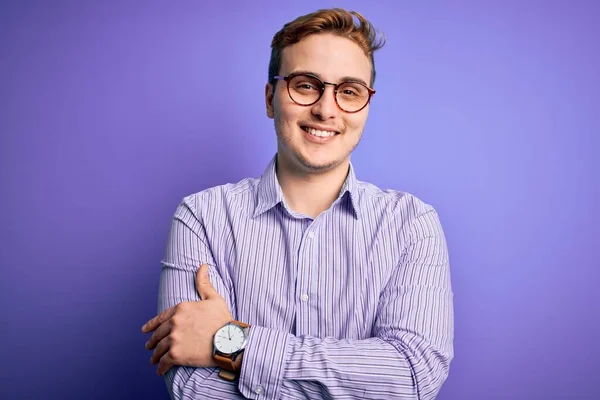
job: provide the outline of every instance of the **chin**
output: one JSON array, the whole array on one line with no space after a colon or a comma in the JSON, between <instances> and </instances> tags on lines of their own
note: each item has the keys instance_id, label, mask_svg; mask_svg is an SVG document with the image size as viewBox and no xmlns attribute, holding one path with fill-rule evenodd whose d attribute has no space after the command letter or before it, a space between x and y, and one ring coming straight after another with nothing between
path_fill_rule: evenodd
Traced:
<instances>
[{"instance_id":1,"label":"chin","mask_svg":"<svg viewBox=\"0 0 600 400\"><path fill-rule=\"evenodd\" d=\"M338 160L330 159L319 159L308 157L304 157L300 156L298 158L300 162L304 167L306 169L312 172L321 172L329 170L340 164Z\"/></svg>"}]
</instances>

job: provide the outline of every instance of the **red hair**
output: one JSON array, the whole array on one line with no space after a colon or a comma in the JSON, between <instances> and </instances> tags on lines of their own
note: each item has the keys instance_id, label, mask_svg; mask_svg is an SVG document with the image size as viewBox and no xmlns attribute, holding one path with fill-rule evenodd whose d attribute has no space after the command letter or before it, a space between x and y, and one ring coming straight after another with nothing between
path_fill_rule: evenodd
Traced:
<instances>
[{"instance_id":1,"label":"red hair","mask_svg":"<svg viewBox=\"0 0 600 400\"><path fill-rule=\"evenodd\" d=\"M283 48L298 42L309 35L323 33L330 33L350 39L358 45L369 59L372 67L371 86L373 86L375 79L375 67L373 53L385 44L384 36L379 36L373 25L363 16L359 13L338 8L320 10L299 17L292 21L285 24L283 28L274 35L271 46L271 54L268 78L271 84L275 83L274 76L278 75L281 67L281 59Z\"/></svg>"}]
</instances>

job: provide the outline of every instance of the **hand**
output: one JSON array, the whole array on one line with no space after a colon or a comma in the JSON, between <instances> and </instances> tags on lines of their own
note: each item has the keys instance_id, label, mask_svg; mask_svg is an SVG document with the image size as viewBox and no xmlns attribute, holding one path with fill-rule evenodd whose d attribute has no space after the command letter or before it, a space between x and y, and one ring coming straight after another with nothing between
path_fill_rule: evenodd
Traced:
<instances>
[{"instance_id":1,"label":"hand","mask_svg":"<svg viewBox=\"0 0 600 400\"><path fill-rule=\"evenodd\" d=\"M175 365L202 367L212 367L216 365L212 356L213 348L213 338L218 329L233 319L226 303L210 283L207 265L202 265L196 275L196 288L203 301L184 302L170 308L148 321L142 328L143 333L155 332L146 344L146 348L150 350L155 349L151 358L151 364L159 363L157 373L162 375Z\"/></svg>"}]
</instances>

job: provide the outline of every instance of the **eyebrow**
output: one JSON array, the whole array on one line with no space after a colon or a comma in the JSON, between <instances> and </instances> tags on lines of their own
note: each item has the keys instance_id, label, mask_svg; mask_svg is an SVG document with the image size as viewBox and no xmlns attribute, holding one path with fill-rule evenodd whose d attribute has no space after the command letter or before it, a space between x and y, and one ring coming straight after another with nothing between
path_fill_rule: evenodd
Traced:
<instances>
[{"instance_id":1,"label":"eyebrow","mask_svg":"<svg viewBox=\"0 0 600 400\"><path fill-rule=\"evenodd\" d=\"M338 83L343 82L347 82L349 81L354 82L361 83L368 87L369 87L369 84L368 84L363 80L359 78L355 77L347 76L343 76L338 82ZM324 80L320 74L311 71L305 70L299 70L292 72L287 75L296 74L306 74L315 76L322 80Z\"/></svg>"}]
</instances>

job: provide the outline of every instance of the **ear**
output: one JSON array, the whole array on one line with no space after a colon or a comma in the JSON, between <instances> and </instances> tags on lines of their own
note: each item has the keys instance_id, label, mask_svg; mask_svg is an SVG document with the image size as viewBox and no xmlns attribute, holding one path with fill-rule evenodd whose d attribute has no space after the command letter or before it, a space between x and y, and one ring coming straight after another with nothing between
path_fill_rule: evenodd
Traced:
<instances>
[{"instance_id":1,"label":"ear","mask_svg":"<svg viewBox=\"0 0 600 400\"><path fill-rule=\"evenodd\" d=\"M265 90L266 112L267 116L272 119L274 118L274 109L273 105L274 97L274 88L273 84L267 83L265 89Z\"/></svg>"}]
</instances>

